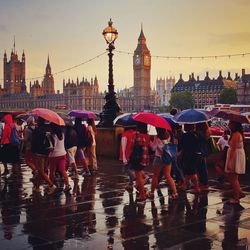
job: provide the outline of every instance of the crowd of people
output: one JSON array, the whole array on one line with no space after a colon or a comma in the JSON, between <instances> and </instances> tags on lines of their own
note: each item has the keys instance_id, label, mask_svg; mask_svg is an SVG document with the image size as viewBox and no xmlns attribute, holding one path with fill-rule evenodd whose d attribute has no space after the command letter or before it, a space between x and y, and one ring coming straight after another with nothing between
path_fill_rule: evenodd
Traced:
<instances>
[{"instance_id":1,"label":"crowd of people","mask_svg":"<svg viewBox=\"0 0 250 250\"><path fill-rule=\"evenodd\" d=\"M208 178L207 157L213 152L215 146L221 150L222 154L215 167L220 181L228 181L231 185L233 189L233 194L229 201L231 204L239 203L240 198L244 197L244 193L241 191L238 175L246 173L246 158L244 148L244 137L241 123L230 121L228 127L229 128L217 142L217 147L214 140L211 136L208 122L202 122L195 124L188 124L173 126L171 132L161 128L156 128L157 135L151 138L147 133L147 125L139 122L135 125L126 126L121 140L120 155L120 159L123 163L125 172L129 175L129 182L125 189L129 192L132 192L134 186L137 190L136 202L144 202L147 198L152 199L162 177L164 176L171 192L170 199L178 199L178 193L184 191L191 186L193 187L192 193L199 193L203 190L208 190ZM151 164L152 174L151 188L148 192L144 185L148 180L144 172L145 167ZM172 154L169 161L165 161L163 157L166 145L176 148L176 152ZM141 157L136 161L133 159L136 152ZM152 154L153 160L149 161ZM138 145L141 147L140 151Z\"/></svg>"},{"instance_id":2,"label":"crowd of people","mask_svg":"<svg viewBox=\"0 0 250 250\"><path fill-rule=\"evenodd\" d=\"M94 176L98 170L96 155L96 140L95 142L96 130L94 119L88 119L85 126L81 118L75 118L74 124L64 126L60 126L54 123L49 123L41 117L34 118L32 115L25 121L19 118L14 121L11 114L6 114L3 119L5 125L0 127L0 136L1 140L0 155L0 160L5 168L1 175L6 175L9 173L8 168L8 164L12 164L13 168L19 166L22 158L32 171L33 191L37 193L41 191L40 187L44 182L48 185L45 189L48 195L52 194L57 190L56 181L56 175L58 175L64 180L64 191L68 193L71 189L69 182L69 175L74 179L78 179L79 175L78 166L82 165L82 176Z\"/></svg>"},{"instance_id":3,"label":"crowd of people","mask_svg":"<svg viewBox=\"0 0 250 250\"><path fill-rule=\"evenodd\" d=\"M208 122L203 122L181 126L173 123L171 131L162 128L156 127L157 134L153 137L148 134L146 123L138 122L132 125L124 126L120 147L120 159L129 178L126 190L131 193L136 186L137 192L136 202L143 202L148 198L153 199L155 190L159 191L158 187L161 180L164 177L169 187L171 199L178 199L179 192L184 191L192 186L194 194L208 189L208 177L207 158L213 151L214 141L211 136ZM78 167L82 165L81 174L85 177L95 175L98 170L96 154L96 129L94 119L90 119L84 124L81 118L75 118L74 124L62 126L47 122L43 118L31 116L25 121L25 125L23 130L23 121L19 119L14 120L10 113L4 116L4 127L0 127L1 146L0 151L0 160L4 167L3 175L9 174L7 165L12 163L13 167L20 165L20 157L24 160L31 170L33 175L33 192L40 192L42 183L47 183L47 194L53 194L57 188L55 178L59 174L63 180L65 193L71 190L69 176L73 179L79 179ZM220 182L226 181L230 182L234 191L233 196L229 199L229 203L238 203L244 195L241 190L238 175L246 172L246 158L244 150L244 137L241 123L230 121L228 128L216 144L223 154L215 166ZM152 164L152 177L150 190L145 189L145 184L149 182L149 176L145 174L144 168ZM171 146L173 153L169 152Z\"/></svg>"}]
</instances>

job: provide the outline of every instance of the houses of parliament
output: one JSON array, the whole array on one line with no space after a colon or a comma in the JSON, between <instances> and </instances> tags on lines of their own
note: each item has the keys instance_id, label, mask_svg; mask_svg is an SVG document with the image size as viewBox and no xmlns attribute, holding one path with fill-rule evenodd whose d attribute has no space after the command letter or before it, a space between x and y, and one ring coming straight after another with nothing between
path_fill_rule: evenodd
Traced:
<instances>
[{"instance_id":1,"label":"houses of parliament","mask_svg":"<svg viewBox=\"0 0 250 250\"><path fill-rule=\"evenodd\" d=\"M89 80L85 78L73 80L63 80L63 92L55 91L55 84L49 57L48 58L43 79L40 83L38 80L29 83L29 93L27 89L26 76L26 59L24 51L20 60L14 46L11 52L9 60L5 50L3 61L3 86L0 84L0 110L15 110L17 109L28 110L39 107L48 108L52 109L56 107L67 107L67 109L78 109L91 110L95 112L100 112L105 102L105 93L100 92L98 80L96 76ZM154 102L158 99L154 97L154 93L151 89L150 85L151 81L151 56L146 44L146 39L141 28L137 46L134 52L133 60L134 80L134 86L130 88L121 90L117 94L118 98L118 102L123 112L140 111L150 108L158 104Z\"/></svg>"}]
</instances>

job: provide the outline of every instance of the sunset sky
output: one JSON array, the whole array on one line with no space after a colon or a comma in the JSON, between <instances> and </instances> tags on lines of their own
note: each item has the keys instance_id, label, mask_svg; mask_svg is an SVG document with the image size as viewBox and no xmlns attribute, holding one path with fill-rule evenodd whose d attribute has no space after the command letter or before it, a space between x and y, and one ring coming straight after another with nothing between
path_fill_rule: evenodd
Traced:
<instances>
[{"instance_id":1,"label":"sunset sky","mask_svg":"<svg viewBox=\"0 0 250 250\"><path fill-rule=\"evenodd\" d=\"M23 49L26 55L26 76L28 84L30 78L43 76L47 60L48 53L53 73L60 71L88 60L105 51L107 46L101 34L111 16L119 35L115 45L117 50L133 53L136 47L142 23L144 32L151 55L166 56L202 56L227 54L250 53L250 0L211 0L207 1L193 0L87 0L0 0L0 84L3 84L3 65L2 60L5 49L9 58L12 47L14 35L16 42L16 49L20 58ZM151 87L155 86L156 77L174 76L178 79L181 72L185 80L188 76L191 72L203 79L205 72L209 70L211 77L216 77L220 69L226 77L228 71L240 73L243 67L248 74L250 70L250 55L220 59L170 59L152 58L151 81ZM89 78L97 76L102 91L107 89L108 67L108 58L106 54L95 60L72 70L54 76L56 89L62 90L62 79ZM116 90L133 85L133 72L132 55L115 52L114 59L114 78Z\"/></svg>"}]
</instances>

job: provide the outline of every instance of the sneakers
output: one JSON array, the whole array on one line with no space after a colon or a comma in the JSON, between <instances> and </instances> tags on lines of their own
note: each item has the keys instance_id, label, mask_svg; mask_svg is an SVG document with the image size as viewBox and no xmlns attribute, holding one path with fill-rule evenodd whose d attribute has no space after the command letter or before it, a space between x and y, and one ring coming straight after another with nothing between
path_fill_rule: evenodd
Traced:
<instances>
[{"instance_id":1,"label":"sneakers","mask_svg":"<svg viewBox=\"0 0 250 250\"><path fill-rule=\"evenodd\" d=\"M69 192L71 190L71 186L70 185L66 185L64 189L64 192Z\"/></svg>"},{"instance_id":2,"label":"sneakers","mask_svg":"<svg viewBox=\"0 0 250 250\"><path fill-rule=\"evenodd\" d=\"M54 193L57 187L54 185L53 185L49 187L47 194L50 195Z\"/></svg>"}]
</instances>

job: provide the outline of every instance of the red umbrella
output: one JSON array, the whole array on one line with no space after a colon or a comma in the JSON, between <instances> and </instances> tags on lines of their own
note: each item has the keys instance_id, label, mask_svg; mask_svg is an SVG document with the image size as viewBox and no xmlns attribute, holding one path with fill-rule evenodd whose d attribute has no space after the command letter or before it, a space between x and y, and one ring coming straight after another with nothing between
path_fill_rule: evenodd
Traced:
<instances>
[{"instance_id":1,"label":"red umbrella","mask_svg":"<svg viewBox=\"0 0 250 250\"><path fill-rule=\"evenodd\" d=\"M156 127L163 128L167 129L167 130L171 131L171 127L169 123L163 118L158 115L153 113L144 112L140 112L138 113L133 115L132 118L137 121L140 122L148 124Z\"/></svg>"},{"instance_id":2,"label":"red umbrella","mask_svg":"<svg viewBox=\"0 0 250 250\"><path fill-rule=\"evenodd\" d=\"M250 123L250 119L246 116L234 111L213 109L209 112L211 116L212 116L225 119L226 120L228 120L241 123Z\"/></svg>"},{"instance_id":3,"label":"red umbrella","mask_svg":"<svg viewBox=\"0 0 250 250\"><path fill-rule=\"evenodd\" d=\"M32 114L40 117L48 121L56 124L60 126L66 125L65 124L65 123L63 119L55 112L51 110L43 108L37 108L32 110Z\"/></svg>"}]
</instances>

